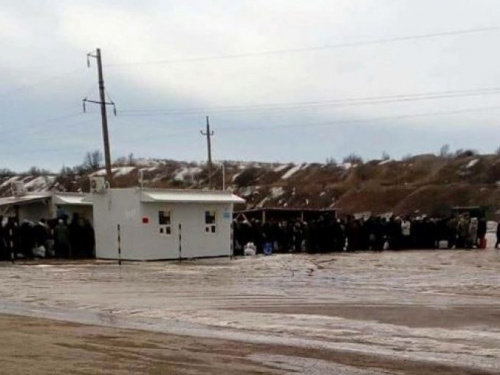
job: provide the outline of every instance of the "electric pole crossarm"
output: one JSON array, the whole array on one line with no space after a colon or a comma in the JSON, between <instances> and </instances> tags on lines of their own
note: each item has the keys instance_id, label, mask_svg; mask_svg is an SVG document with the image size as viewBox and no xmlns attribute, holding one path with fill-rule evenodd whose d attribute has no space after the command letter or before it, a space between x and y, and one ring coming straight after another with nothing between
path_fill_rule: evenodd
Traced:
<instances>
[{"instance_id":1,"label":"electric pole crossarm","mask_svg":"<svg viewBox=\"0 0 500 375\"><path fill-rule=\"evenodd\" d=\"M101 102L100 101L96 101L87 99L83 99L84 102L94 103L97 104L101 104ZM115 106L115 103L111 102L106 102L102 104L113 106Z\"/></svg>"}]
</instances>

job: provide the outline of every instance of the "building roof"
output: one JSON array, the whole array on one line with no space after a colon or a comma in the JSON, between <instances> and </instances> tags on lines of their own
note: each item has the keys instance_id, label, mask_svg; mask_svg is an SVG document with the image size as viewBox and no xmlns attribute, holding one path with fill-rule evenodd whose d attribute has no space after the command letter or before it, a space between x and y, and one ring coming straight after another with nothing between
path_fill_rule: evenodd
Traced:
<instances>
[{"instance_id":1,"label":"building roof","mask_svg":"<svg viewBox=\"0 0 500 375\"><path fill-rule=\"evenodd\" d=\"M158 202L167 202L198 203L245 203L245 200L233 194L227 192L215 191L178 190L143 190L141 193L141 202L145 203Z\"/></svg>"},{"instance_id":2,"label":"building roof","mask_svg":"<svg viewBox=\"0 0 500 375\"><path fill-rule=\"evenodd\" d=\"M85 196L84 194L70 193L57 193L48 192L44 193L27 193L26 195L15 197L16 196L4 197L0 197L0 207L14 206L25 205L34 203L46 200L52 198L53 203L59 205L92 205L92 203L84 200Z\"/></svg>"},{"instance_id":3,"label":"building roof","mask_svg":"<svg viewBox=\"0 0 500 375\"><path fill-rule=\"evenodd\" d=\"M0 198L0 207L11 206L17 205L28 204L48 199L53 195L50 193L29 193L23 196L13 197L15 196L8 197L4 197Z\"/></svg>"},{"instance_id":4,"label":"building roof","mask_svg":"<svg viewBox=\"0 0 500 375\"><path fill-rule=\"evenodd\" d=\"M303 208L283 207L266 207L262 208L255 208L238 211L234 213L243 213L260 212L264 211L269 212L325 212L323 213L336 212L337 210L338 209L330 208Z\"/></svg>"},{"instance_id":5,"label":"building roof","mask_svg":"<svg viewBox=\"0 0 500 375\"><path fill-rule=\"evenodd\" d=\"M92 206L92 202L85 200L86 195L80 194L54 194L53 197L53 203L57 205L81 205Z\"/></svg>"}]
</instances>

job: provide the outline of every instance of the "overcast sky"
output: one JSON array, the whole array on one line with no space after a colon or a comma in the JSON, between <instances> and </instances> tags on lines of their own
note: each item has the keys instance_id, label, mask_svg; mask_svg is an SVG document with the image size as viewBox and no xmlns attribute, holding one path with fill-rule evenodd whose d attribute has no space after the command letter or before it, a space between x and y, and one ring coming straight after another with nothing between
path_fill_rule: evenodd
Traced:
<instances>
[{"instance_id":1,"label":"overcast sky","mask_svg":"<svg viewBox=\"0 0 500 375\"><path fill-rule=\"evenodd\" d=\"M444 143L453 149L470 148L492 154L500 145L500 0L210 0L115 0L59 1L51 0L0 1L0 166L23 171L34 165L55 170L80 163L88 150L102 149L101 125L97 105L88 105L89 113L82 113L82 98L98 100L96 61L87 69L86 54L98 48L102 49L106 87L119 112L115 118L110 111L109 123L112 159L132 153L136 156L200 161L206 156L205 140L200 133L209 114L213 131L213 157L220 160L323 162L329 157L339 159L352 152L367 158L380 158L384 151L395 159L410 154L437 152Z\"/></svg>"}]
</instances>

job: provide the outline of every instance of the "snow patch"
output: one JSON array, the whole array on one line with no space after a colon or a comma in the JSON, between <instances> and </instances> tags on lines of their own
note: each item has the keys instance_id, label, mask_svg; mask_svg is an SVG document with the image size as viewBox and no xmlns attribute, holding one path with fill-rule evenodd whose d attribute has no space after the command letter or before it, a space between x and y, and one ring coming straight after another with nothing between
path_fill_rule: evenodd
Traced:
<instances>
[{"instance_id":1,"label":"snow patch","mask_svg":"<svg viewBox=\"0 0 500 375\"><path fill-rule=\"evenodd\" d=\"M145 167L138 169L143 172L153 172L159 170L159 168L157 167Z\"/></svg>"},{"instance_id":2,"label":"snow patch","mask_svg":"<svg viewBox=\"0 0 500 375\"><path fill-rule=\"evenodd\" d=\"M281 187L274 187L272 188L271 189L271 198L274 199L275 199L281 196L285 193L283 188Z\"/></svg>"},{"instance_id":3,"label":"snow patch","mask_svg":"<svg viewBox=\"0 0 500 375\"><path fill-rule=\"evenodd\" d=\"M159 166L161 163L156 160L152 159L144 158L137 158L139 159L134 159L135 164L142 167L146 167Z\"/></svg>"},{"instance_id":4,"label":"snow patch","mask_svg":"<svg viewBox=\"0 0 500 375\"><path fill-rule=\"evenodd\" d=\"M124 167L118 167L112 168L111 172L112 170L113 175L117 176L121 176L126 175L130 173L134 170L136 169L136 167L130 166L126 166ZM101 169L91 174L89 174L90 177L97 176L106 176L106 169Z\"/></svg>"},{"instance_id":5,"label":"snow patch","mask_svg":"<svg viewBox=\"0 0 500 375\"><path fill-rule=\"evenodd\" d=\"M90 177L97 176L104 176L106 175L106 171L105 169L101 169L93 173L89 174Z\"/></svg>"},{"instance_id":6,"label":"snow patch","mask_svg":"<svg viewBox=\"0 0 500 375\"><path fill-rule=\"evenodd\" d=\"M13 177L12 177L3 182L0 186L0 188L4 188L8 186L19 179L19 176L15 176Z\"/></svg>"},{"instance_id":7,"label":"snow patch","mask_svg":"<svg viewBox=\"0 0 500 375\"><path fill-rule=\"evenodd\" d=\"M351 162L345 162L347 163L343 163L342 166L345 170L349 170L357 167L357 164L349 163Z\"/></svg>"},{"instance_id":8,"label":"snow patch","mask_svg":"<svg viewBox=\"0 0 500 375\"><path fill-rule=\"evenodd\" d=\"M388 160L384 160L378 163L379 166L387 164L391 162L392 160L390 159L386 159Z\"/></svg>"},{"instance_id":9,"label":"snow patch","mask_svg":"<svg viewBox=\"0 0 500 375\"><path fill-rule=\"evenodd\" d=\"M113 168L112 171L113 172L115 176L121 176L130 174L130 173L136 169L136 167L130 166L127 166L123 167Z\"/></svg>"},{"instance_id":10,"label":"snow patch","mask_svg":"<svg viewBox=\"0 0 500 375\"><path fill-rule=\"evenodd\" d=\"M469 169L475 166L479 161L479 159L474 159L470 161L466 166L467 169Z\"/></svg>"},{"instance_id":11,"label":"snow patch","mask_svg":"<svg viewBox=\"0 0 500 375\"><path fill-rule=\"evenodd\" d=\"M273 169L273 171L278 173L283 171L291 165L289 164L283 164L285 165L280 165L277 167Z\"/></svg>"},{"instance_id":12,"label":"snow patch","mask_svg":"<svg viewBox=\"0 0 500 375\"><path fill-rule=\"evenodd\" d=\"M260 208L264 207L265 203L270 199L267 197L265 198L261 201L258 203L256 207L259 208Z\"/></svg>"},{"instance_id":13,"label":"snow patch","mask_svg":"<svg viewBox=\"0 0 500 375\"><path fill-rule=\"evenodd\" d=\"M238 172L240 173L236 173L232 178L232 182L234 182L238 177L239 176L240 176L242 172Z\"/></svg>"},{"instance_id":14,"label":"snow patch","mask_svg":"<svg viewBox=\"0 0 500 375\"><path fill-rule=\"evenodd\" d=\"M246 197L250 196L254 194L254 188L250 186L243 189L243 190L239 192L239 195L243 197Z\"/></svg>"},{"instance_id":15,"label":"snow patch","mask_svg":"<svg viewBox=\"0 0 500 375\"><path fill-rule=\"evenodd\" d=\"M184 167L177 170L175 176L174 175L174 180L181 181L185 181L186 177L189 176L191 177L198 173L202 172L202 168L198 167Z\"/></svg>"},{"instance_id":16,"label":"snow patch","mask_svg":"<svg viewBox=\"0 0 500 375\"><path fill-rule=\"evenodd\" d=\"M302 168L302 165L296 165L285 173L281 178L284 179L288 179Z\"/></svg>"},{"instance_id":17,"label":"snow patch","mask_svg":"<svg viewBox=\"0 0 500 375\"><path fill-rule=\"evenodd\" d=\"M24 184L26 189L33 190L43 190L48 189L49 185L50 185L55 181L56 177L54 176L39 176Z\"/></svg>"}]
</instances>

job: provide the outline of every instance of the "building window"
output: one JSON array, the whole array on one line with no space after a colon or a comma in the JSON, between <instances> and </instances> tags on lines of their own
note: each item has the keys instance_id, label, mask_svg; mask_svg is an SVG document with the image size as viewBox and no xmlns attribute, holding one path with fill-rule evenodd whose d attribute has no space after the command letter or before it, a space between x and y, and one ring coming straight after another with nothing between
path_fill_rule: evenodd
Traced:
<instances>
[{"instance_id":1,"label":"building window","mask_svg":"<svg viewBox=\"0 0 500 375\"><path fill-rule=\"evenodd\" d=\"M158 216L158 223L160 227L159 232L160 230L160 234L167 235L171 235L172 231L171 224L171 215L170 211L159 211Z\"/></svg>"},{"instance_id":2,"label":"building window","mask_svg":"<svg viewBox=\"0 0 500 375\"><path fill-rule=\"evenodd\" d=\"M216 211L205 211L205 232L208 233L216 233Z\"/></svg>"}]
</instances>

